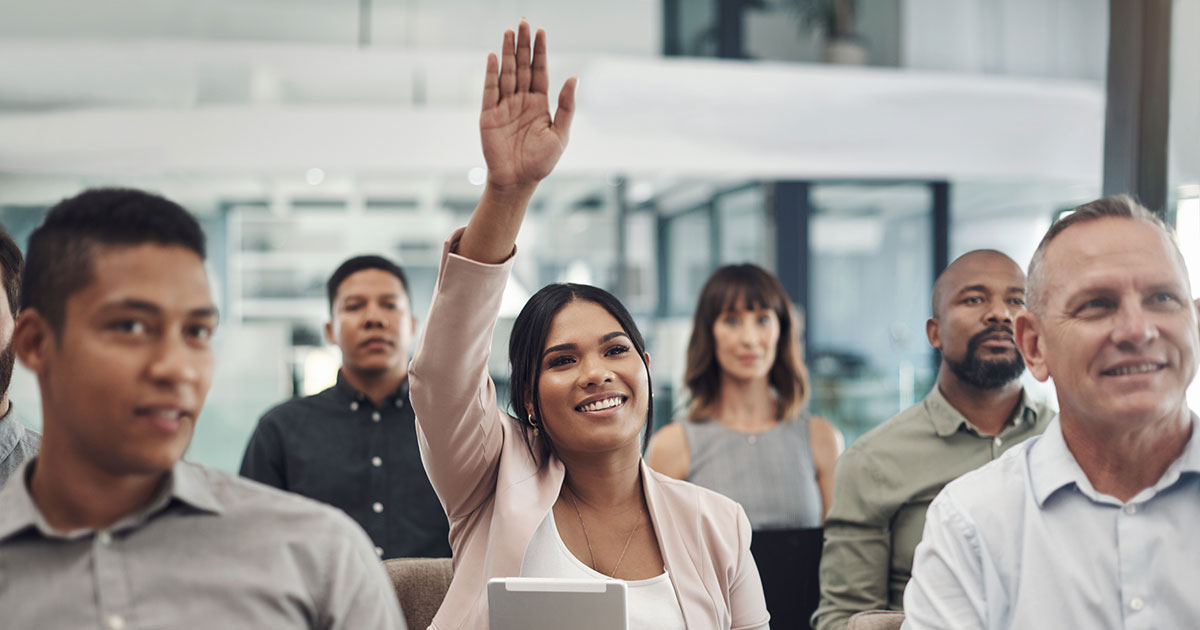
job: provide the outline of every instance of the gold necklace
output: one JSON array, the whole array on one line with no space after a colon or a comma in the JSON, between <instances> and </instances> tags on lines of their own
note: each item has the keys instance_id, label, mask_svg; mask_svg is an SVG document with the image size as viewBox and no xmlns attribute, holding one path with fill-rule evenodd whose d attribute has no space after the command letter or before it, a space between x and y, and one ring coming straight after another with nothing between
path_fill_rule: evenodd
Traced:
<instances>
[{"instance_id":1,"label":"gold necklace","mask_svg":"<svg viewBox=\"0 0 1200 630\"><path fill-rule=\"evenodd\" d=\"M593 548L590 539L587 528L575 498L573 489L568 495L573 505L585 536L585 541L588 548L590 561L592 569L600 573L595 561ZM617 572L621 562L636 532L640 526L640 518L632 530L612 570L611 577L617 578Z\"/></svg>"}]
</instances>

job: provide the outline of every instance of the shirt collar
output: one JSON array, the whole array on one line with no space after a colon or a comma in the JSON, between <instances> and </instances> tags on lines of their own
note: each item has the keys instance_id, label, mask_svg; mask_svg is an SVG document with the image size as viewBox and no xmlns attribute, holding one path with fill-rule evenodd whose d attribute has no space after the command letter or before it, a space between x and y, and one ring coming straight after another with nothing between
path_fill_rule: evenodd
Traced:
<instances>
[{"instance_id":1,"label":"shirt collar","mask_svg":"<svg viewBox=\"0 0 1200 630\"><path fill-rule=\"evenodd\" d=\"M0 416L0 462L8 457L22 440L25 433L25 429L14 413L14 406L10 398L9 407L4 416Z\"/></svg>"},{"instance_id":2,"label":"shirt collar","mask_svg":"<svg viewBox=\"0 0 1200 630\"><path fill-rule=\"evenodd\" d=\"M1084 494L1095 501L1101 501L1101 494L1095 490L1068 447L1063 436L1059 419L1055 418L1048 426L1041 437L1031 440L1028 458L1032 490L1039 507L1043 507L1046 500L1057 491L1073 484ZM1176 482L1184 474L1200 474L1200 448L1196 434L1200 424L1196 414L1192 413L1192 432L1180 456L1170 464L1156 483L1140 492L1129 502L1138 502L1147 500ZM1110 502L1120 503L1114 498Z\"/></svg>"},{"instance_id":3,"label":"shirt collar","mask_svg":"<svg viewBox=\"0 0 1200 630\"><path fill-rule=\"evenodd\" d=\"M202 512L220 514L225 510L212 490L212 486L206 469L190 462L178 461L170 472L162 489L158 491L147 506L120 519L108 528L115 530L136 528L176 500ZM29 528L36 528L46 536L73 538L88 534L92 530L78 530L64 533L56 531L47 523L31 497L28 487L30 471L37 461L36 457L21 464L0 492L0 541Z\"/></svg>"},{"instance_id":4,"label":"shirt collar","mask_svg":"<svg viewBox=\"0 0 1200 630\"><path fill-rule=\"evenodd\" d=\"M342 368L337 371L337 378L333 389L343 398L345 403L354 402L369 402L370 400L367 396L353 387L345 377ZM385 402L397 399L402 397L407 398L409 390L409 381L406 377L398 388L385 399Z\"/></svg>"},{"instance_id":5,"label":"shirt collar","mask_svg":"<svg viewBox=\"0 0 1200 630\"><path fill-rule=\"evenodd\" d=\"M923 402L937 435L944 438L954 435L962 428L974 429L974 425L948 402L936 383ZM1031 425L1036 424L1038 412L1032 401L1028 392L1022 388L1019 402L1014 415L1006 426L1011 426L1024 422Z\"/></svg>"}]
</instances>

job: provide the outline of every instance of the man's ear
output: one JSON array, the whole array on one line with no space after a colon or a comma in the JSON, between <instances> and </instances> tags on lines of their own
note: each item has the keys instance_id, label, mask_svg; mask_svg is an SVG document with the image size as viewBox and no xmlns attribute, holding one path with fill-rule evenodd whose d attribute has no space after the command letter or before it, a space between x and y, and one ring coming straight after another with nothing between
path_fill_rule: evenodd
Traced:
<instances>
[{"instance_id":1,"label":"man's ear","mask_svg":"<svg viewBox=\"0 0 1200 630\"><path fill-rule=\"evenodd\" d=\"M1046 359L1045 338L1040 329L1042 324L1031 311L1025 310L1016 315L1014 336L1017 346L1030 372L1038 381L1045 382L1050 376Z\"/></svg>"},{"instance_id":2,"label":"man's ear","mask_svg":"<svg viewBox=\"0 0 1200 630\"><path fill-rule=\"evenodd\" d=\"M940 351L942 348L939 333L940 335L940 324L936 317L930 317L926 323L926 330L928 341L931 347Z\"/></svg>"},{"instance_id":3,"label":"man's ear","mask_svg":"<svg viewBox=\"0 0 1200 630\"><path fill-rule=\"evenodd\" d=\"M338 345L334 335L333 322L329 321L324 324L324 334L326 341L332 345Z\"/></svg>"},{"instance_id":4,"label":"man's ear","mask_svg":"<svg viewBox=\"0 0 1200 630\"><path fill-rule=\"evenodd\" d=\"M41 375L52 345L56 342L56 335L46 318L35 309L27 308L20 313L14 326L12 341L12 347L16 356L24 366L36 374Z\"/></svg>"}]
</instances>

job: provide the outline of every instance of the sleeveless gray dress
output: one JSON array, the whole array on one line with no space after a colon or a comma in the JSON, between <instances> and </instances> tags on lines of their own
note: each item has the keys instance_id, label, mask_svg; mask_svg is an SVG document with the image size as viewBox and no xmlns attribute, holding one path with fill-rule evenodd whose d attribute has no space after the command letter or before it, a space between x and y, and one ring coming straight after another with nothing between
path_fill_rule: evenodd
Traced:
<instances>
[{"instance_id":1,"label":"sleeveless gray dress","mask_svg":"<svg viewBox=\"0 0 1200 630\"><path fill-rule=\"evenodd\" d=\"M714 421L691 422L685 419L678 420L686 435L690 457L690 470L688 481L722 494L740 503L747 514L753 529L760 530L821 527L822 502L809 440L809 415L805 413L791 421L783 421L767 432L753 434L736 431Z\"/></svg>"}]
</instances>

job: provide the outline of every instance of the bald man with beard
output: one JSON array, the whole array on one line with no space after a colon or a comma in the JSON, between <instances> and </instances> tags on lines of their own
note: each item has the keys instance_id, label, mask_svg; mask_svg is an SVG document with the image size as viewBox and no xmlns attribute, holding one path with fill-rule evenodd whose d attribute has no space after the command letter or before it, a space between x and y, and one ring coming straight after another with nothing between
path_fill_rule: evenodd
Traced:
<instances>
[{"instance_id":1,"label":"bald man with beard","mask_svg":"<svg viewBox=\"0 0 1200 630\"><path fill-rule=\"evenodd\" d=\"M825 540L820 569L821 603L812 620L816 630L842 630L854 613L869 610L902 608L905 587L910 577L914 550L922 536L927 506L948 482L993 460L1022 440L1040 434L1054 416L1053 410L1025 393L1019 380L1025 366L1012 336L1015 317L1024 310L1025 274L1008 256L993 250L976 250L959 257L941 274L935 284L927 333L930 345L940 352L941 363L936 387L921 402L895 416L856 440L836 463L834 499L825 523Z\"/></svg>"}]
</instances>

